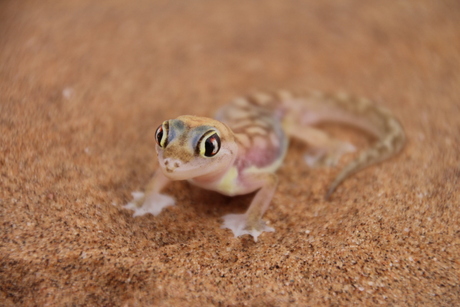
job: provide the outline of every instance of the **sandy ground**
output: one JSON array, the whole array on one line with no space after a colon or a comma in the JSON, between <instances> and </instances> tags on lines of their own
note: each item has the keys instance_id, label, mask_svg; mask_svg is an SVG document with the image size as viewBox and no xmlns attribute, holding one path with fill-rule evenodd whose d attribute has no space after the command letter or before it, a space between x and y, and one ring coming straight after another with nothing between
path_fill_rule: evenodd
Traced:
<instances>
[{"instance_id":1,"label":"sandy ground","mask_svg":"<svg viewBox=\"0 0 460 307\"><path fill-rule=\"evenodd\" d=\"M287 306L387 305L398 306L451 306L460 304L460 8L459 1L231 1L62 1L6 1L0 3L0 305L211 306ZM154 132L159 123L182 114L212 115L214 110L234 97L256 90L278 89L343 91L370 98L392 110L405 127L409 142L400 156L359 173L342 184L328 203L322 196L339 169L309 169L301 159L306 147L294 141L279 173L280 185L265 217L277 231L263 234L255 244L250 237L234 238L229 231L219 228L223 214L244 211L252 196L229 198L176 181L165 191L177 199L177 206L166 209L158 216L131 217L133 213L120 207L131 199L131 191L141 190L155 170ZM329 131L354 141L362 149L370 141L355 131L330 126Z\"/></svg>"}]
</instances>

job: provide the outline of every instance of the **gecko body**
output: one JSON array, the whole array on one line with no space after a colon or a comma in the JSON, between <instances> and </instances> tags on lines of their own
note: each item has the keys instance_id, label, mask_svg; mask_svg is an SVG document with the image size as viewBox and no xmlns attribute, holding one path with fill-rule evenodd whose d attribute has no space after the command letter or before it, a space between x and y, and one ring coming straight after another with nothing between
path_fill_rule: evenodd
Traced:
<instances>
[{"instance_id":1,"label":"gecko body","mask_svg":"<svg viewBox=\"0 0 460 307\"><path fill-rule=\"evenodd\" d=\"M155 174L147 186L145 194L134 194L134 201L124 207L135 210L135 215L141 215L146 213L159 214L163 208L174 204L174 200L169 196L161 194L161 190L172 180L186 180L196 186L230 196L246 194L257 191L247 211L242 214L229 214L223 217L224 221L222 228L230 228L236 237L246 234L252 235L256 241L261 232L275 231L267 225L262 218L271 201L277 185L278 179L275 172L281 165L287 150L290 136L309 144L311 148L305 159L310 166L326 165L331 166L335 165L343 154L355 151L354 145L333 138L314 126L323 122L336 122L355 126L376 137L375 143L342 169L330 186L326 194L327 199L344 179L363 168L391 157L401 150L405 142L405 134L400 124L390 112L366 99L356 99L343 94L331 95L315 92L297 96L287 92L281 91L273 94L256 93L247 97L238 98L222 108L217 113L215 119L188 115L165 121L156 131L156 149L160 168Z\"/></svg>"}]
</instances>

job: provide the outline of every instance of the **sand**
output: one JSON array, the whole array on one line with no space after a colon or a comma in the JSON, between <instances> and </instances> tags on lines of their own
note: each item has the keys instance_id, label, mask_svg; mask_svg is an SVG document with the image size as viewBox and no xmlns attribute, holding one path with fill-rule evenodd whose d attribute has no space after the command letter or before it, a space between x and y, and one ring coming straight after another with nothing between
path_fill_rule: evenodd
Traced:
<instances>
[{"instance_id":1,"label":"sand","mask_svg":"<svg viewBox=\"0 0 460 307\"><path fill-rule=\"evenodd\" d=\"M0 2L0 300L1 306L241 306L336 306L340 305L443 306L460 305L460 10L459 1L262 1L63 1L4 1ZM182 114L209 115L232 98L257 90L306 89L348 93L368 97L390 109L403 124L409 141L402 153L382 164L366 169L344 182L328 202L322 196L340 168L310 169L301 159L306 147L294 141L279 174L280 184L265 218L277 232L262 234L256 244L250 237L234 238L229 230L220 229L221 215L244 211L253 196L230 198L176 181L165 192L175 197L178 205L166 209L158 216L132 217L132 212L121 207L132 199L131 192L141 190L156 169L154 131L162 121ZM354 130L327 125L328 132L355 142L358 148L365 148L372 140Z\"/></svg>"}]
</instances>

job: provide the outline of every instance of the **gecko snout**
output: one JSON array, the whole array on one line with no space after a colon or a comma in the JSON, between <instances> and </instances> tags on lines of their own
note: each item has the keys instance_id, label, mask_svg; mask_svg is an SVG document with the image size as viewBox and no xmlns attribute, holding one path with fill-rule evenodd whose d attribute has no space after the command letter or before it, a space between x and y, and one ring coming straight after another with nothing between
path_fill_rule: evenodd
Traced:
<instances>
[{"instance_id":1,"label":"gecko snout","mask_svg":"<svg viewBox=\"0 0 460 307\"><path fill-rule=\"evenodd\" d=\"M177 168L181 166L181 161L176 159L166 158L164 161L164 165L167 172L172 172Z\"/></svg>"}]
</instances>

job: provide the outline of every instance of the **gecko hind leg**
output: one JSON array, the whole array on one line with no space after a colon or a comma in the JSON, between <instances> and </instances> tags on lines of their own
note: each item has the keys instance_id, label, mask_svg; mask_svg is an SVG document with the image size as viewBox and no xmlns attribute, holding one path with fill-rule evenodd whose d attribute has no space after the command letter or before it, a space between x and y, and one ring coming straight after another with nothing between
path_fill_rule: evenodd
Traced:
<instances>
[{"instance_id":1,"label":"gecko hind leg","mask_svg":"<svg viewBox=\"0 0 460 307\"><path fill-rule=\"evenodd\" d=\"M311 147L304 157L306 163L311 167L331 167L336 165L344 154L350 153L356 151L355 146L350 143L333 138L325 132L313 127L309 127L301 126L289 131L290 135L310 145Z\"/></svg>"}]
</instances>

